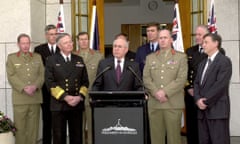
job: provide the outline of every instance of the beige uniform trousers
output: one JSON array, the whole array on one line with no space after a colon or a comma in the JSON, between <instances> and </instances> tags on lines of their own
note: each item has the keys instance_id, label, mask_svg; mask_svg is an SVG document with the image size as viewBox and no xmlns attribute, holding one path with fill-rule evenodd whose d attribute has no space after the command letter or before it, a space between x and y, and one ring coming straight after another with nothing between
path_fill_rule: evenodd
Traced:
<instances>
[{"instance_id":1,"label":"beige uniform trousers","mask_svg":"<svg viewBox=\"0 0 240 144\"><path fill-rule=\"evenodd\" d=\"M181 129L181 123L182 109L153 109L149 108L148 111L149 115L150 129L151 140L151 144L166 144L165 141L166 135L167 137L167 144L181 144L181 137L180 133Z\"/></svg>"},{"instance_id":2,"label":"beige uniform trousers","mask_svg":"<svg viewBox=\"0 0 240 144\"><path fill-rule=\"evenodd\" d=\"M40 109L40 104L25 104L23 105L15 105L13 106L14 112L14 122L17 129L15 139L15 144L35 144L37 143L39 128Z\"/></svg>"}]
</instances>

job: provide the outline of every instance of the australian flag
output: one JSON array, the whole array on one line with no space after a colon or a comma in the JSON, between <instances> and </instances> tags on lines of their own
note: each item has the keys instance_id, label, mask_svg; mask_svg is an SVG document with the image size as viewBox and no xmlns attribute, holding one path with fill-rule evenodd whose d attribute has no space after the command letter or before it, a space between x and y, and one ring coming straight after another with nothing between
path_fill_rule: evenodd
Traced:
<instances>
[{"instance_id":1,"label":"australian flag","mask_svg":"<svg viewBox=\"0 0 240 144\"><path fill-rule=\"evenodd\" d=\"M92 20L91 25L91 33L90 44L90 48L94 49L95 50L100 50L99 32L98 23L98 17L97 13L96 6L93 6Z\"/></svg>"},{"instance_id":2,"label":"australian flag","mask_svg":"<svg viewBox=\"0 0 240 144\"><path fill-rule=\"evenodd\" d=\"M210 10L209 11L208 24L208 28L210 33L217 33L216 20L215 11L214 0L212 0L211 3Z\"/></svg>"},{"instance_id":3,"label":"australian flag","mask_svg":"<svg viewBox=\"0 0 240 144\"><path fill-rule=\"evenodd\" d=\"M99 45L100 44L99 41L99 34L98 23L98 19L97 12L95 18L94 32L93 37L94 35L93 42L93 49L98 50L100 50Z\"/></svg>"},{"instance_id":4,"label":"australian flag","mask_svg":"<svg viewBox=\"0 0 240 144\"><path fill-rule=\"evenodd\" d=\"M60 6L60 10L58 14L58 22L56 28L57 26L57 32L60 33L64 33L65 31L65 27L64 16L63 5L61 4Z\"/></svg>"},{"instance_id":5,"label":"australian flag","mask_svg":"<svg viewBox=\"0 0 240 144\"><path fill-rule=\"evenodd\" d=\"M184 52L183 42L182 35L181 27L180 16L178 3L175 3L174 10L174 14L173 23L172 32L173 44L173 48L178 51Z\"/></svg>"}]
</instances>

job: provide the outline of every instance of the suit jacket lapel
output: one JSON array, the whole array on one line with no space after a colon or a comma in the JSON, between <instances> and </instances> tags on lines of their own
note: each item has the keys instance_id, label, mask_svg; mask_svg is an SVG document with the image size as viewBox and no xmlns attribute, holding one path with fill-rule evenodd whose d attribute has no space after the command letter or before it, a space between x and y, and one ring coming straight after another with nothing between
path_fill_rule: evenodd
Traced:
<instances>
[{"instance_id":1,"label":"suit jacket lapel","mask_svg":"<svg viewBox=\"0 0 240 144\"><path fill-rule=\"evenodd\" d=\"M202 86L204 86L205 83L207 78L207 71L210 71L208 70L206 71L204 76L203 81L202 79L203 75L203 72L205 67L207 63L207 59L204 60L204 65L202 65L201 70L200 84ZM202 82L201 84L201 79L202 81ZM210 67L209 68L210 70Z\"/></svg>"},{"instance_id":2,"label":"suit jacket lapel","mask_svg":"<svg viewBox=\"0 0 240 144\"><path fill-rule=\"evenodd\" d=\"M110 72L112 79L113 77L113 79L117 84L116 74L116 70L114 62L114 57L112 57L110 63L108 65L112 66L111 73Z\"/></svg>"},{"instance_id":3,"label":"suit jacket lapel","mask_svg":"<svg viewBox=\"0 0 240 144\"><path fill-rule=\"evenodd\" d=\"M217 63L217 61L218 61L220 56L219 53L218 53L213 61L210 66L207 70L204 76L204 78L202 84L203 86L205 84L208 78L211 73L211 72L215 67ZM207 59L203 68L204 69L205 66L207 62ZM203 74L203 70L202 71Z\"/></svg>"},{"instance_id":4,"label":"suit jacket lapel","mask_svg":"<svg viewBox=\"0 0 240 144\"><path fill-rule=\"evenodd\" d=\"M125 59L123 70L121 75L120 82L120 84L123 80L124 81L127 71L129 65L129 61L128 61Z\"/></svg>"}]
</instances>

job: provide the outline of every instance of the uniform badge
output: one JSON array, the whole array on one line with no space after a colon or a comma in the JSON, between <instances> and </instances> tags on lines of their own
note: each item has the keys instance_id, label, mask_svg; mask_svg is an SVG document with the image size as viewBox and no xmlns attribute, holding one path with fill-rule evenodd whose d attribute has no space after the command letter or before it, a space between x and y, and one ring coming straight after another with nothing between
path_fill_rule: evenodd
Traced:
<instances>
[{"instance_id":1,"label":"uniform badge","mask_svg":"<svg viewBox=\"0 0 240 144\"><path fill-rule=\"evenodd\" d=\"M96 64L90 64L90 68L93 69L97 68L96 67Z\"/></svg>"},{"instance_id":2,"label":"uniform badge","mask_svg":"<svg viewBox=\"0 0 240 144\"><path fill-rule=\"evenodd\" d=\"M81 62L77 62L76 65L76 67L84 67L84 66Z\"/></svg>"},{"instance_id":3,"label":"uniform badge","mask_svg":"<svg viewBox=\"0 0 240 144\"><path fill-rule=\"evenodd\" d=\"M20 64L14 64L15 67L18 68L22 65Z\"/></svg>"},{"instance_id":4,"label":"uniform badge","mask_svg":"<svg viewBox=\"0 0 240 144\"><path fill-rule=\"evenodd\" d=\"M173 60L170 60L166 63L169 64L173 65L177 64L177 61Z\"/></svg>"},{"instance_id":5,"label":"uniform badge","mask_svg":"<svg viewBox=\"0 0 240 144\"><path fill-rule=\"evenodd\" d=\"M151 69L155 69L156 67L156 63L157 62L153 61L151 63Z\"/></svg>"}]
</instances>

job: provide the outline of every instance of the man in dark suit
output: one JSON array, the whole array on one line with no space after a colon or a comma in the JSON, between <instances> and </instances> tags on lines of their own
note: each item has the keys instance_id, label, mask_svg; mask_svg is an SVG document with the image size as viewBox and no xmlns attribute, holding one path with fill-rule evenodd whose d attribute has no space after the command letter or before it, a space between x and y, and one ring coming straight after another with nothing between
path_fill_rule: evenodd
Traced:
<instances>
[{"instance_id":1,"label":"man in dark suit","mask_svg":"<svg viewBox=\"0 0 240 144\"><path fill-rule=\"evenodd\" d=\"M82 114L84 106L84 98L87 93L87 88L89 84L87 70L82 58L78 56L71 53L73 49L73 43L69 34L63 33L59 34L56 40L57 44L60 49L60 53L54 55L49 57L46 62L45 75L45 81L48 89L50 89L51 95L51 102L50 107L52 112L53 138L53 144L66 144L66 127L68 123L70 144L82 144Z\"/></svg>"},{"instance_id":2,"label":"man in dark suit","mask_svg":"<svg viewBox=\"0 0 240 144\"><path fill-rule=\"evenodd\" d=\"M42 144L51 144L52 138L52 129L51 118L50 103L50 99L51 95L48 89L47 88L45 82L42 88L43 102L41 105L42 109L42 119L43 123L42 138ZM56 53L59 53L59 49L56 44L57 29L55 25L50 24L45 27L45 35L47 42L36 47L35 46L34 52L38 53L41 55L42 61L45 67L47 57L52 55Z\"/></svg>"},{"instance_id":3,"label":"man in dark suit","mask_svg":"<svg viewBox=\"0 0 240 144\"><path fill-rule=\"evenodd\" d=\"M205 58L208 56L204 53L203 47L202 49L203 40L203 36L208 33L208 29L206 25L200 25L198 26L197 26L195 34L195 40L197 44L191 47L186 50L186 53L188 57L188 84L185 88L185 98L186 118L187 138L187 143L190 144L198 144L198 129L197 122L198 124L197 117L197 107L194 100L193 89L195 88L193 87L194 81L196 76L199 63Z\"/></svg>"},{"instance_id":4,"label":"man in dark suit","mask_svg":"<svg viewBox=\"0 0 240 144\"><path fill-rule=\"evenodd\" d=\"M99 75L93 84L92 89L92 90L99 91L128 91L143 90L143 86L139 79L140 79L140 72L138 64L136 62L128 60L125 56L128 51L128 41L122 38L118 38L114 40L113 45L113 57L110 57L101 61L100 61L97 72L97 76ZM134 75L136 74L137 76Z\"/></svg>"},{"instance_id":5,"label":"man in dark suit","mask_svg":"<svg viewBox=\"0 0 240 144\"><path fill-rule=\"evenodd\" d=\"M222 54L219 50L221 47L221 37L217 34L213 34L209 33L204 36L203 45L204 51L209 57L205 59L199 64L198 72L194 84L194 98L199 109L198 112L199 141L200 144L230 144L229 123L230 110L229 89L229 85L232 73L232 67L231 60L227 57Z\"/></svg>"},{"instance_id":6,"label":"man in dark suit","mask_svg":"<svg viewBox=\"0 0 240 144\"><path fill-rule=\"evenodd\" d=\"M147 55L160 49L158 43L158 32L160 28L159 29L159 24L157 23L149 23L147 26L146 30L147 36L147 38L149 42L148 43L143 45L138 48L136 53L135 60L135 61L139 63L140 71L141 71L141 75L142 75L144 66L145 64L146 57Z\"/></svg>"}]
</instances>

